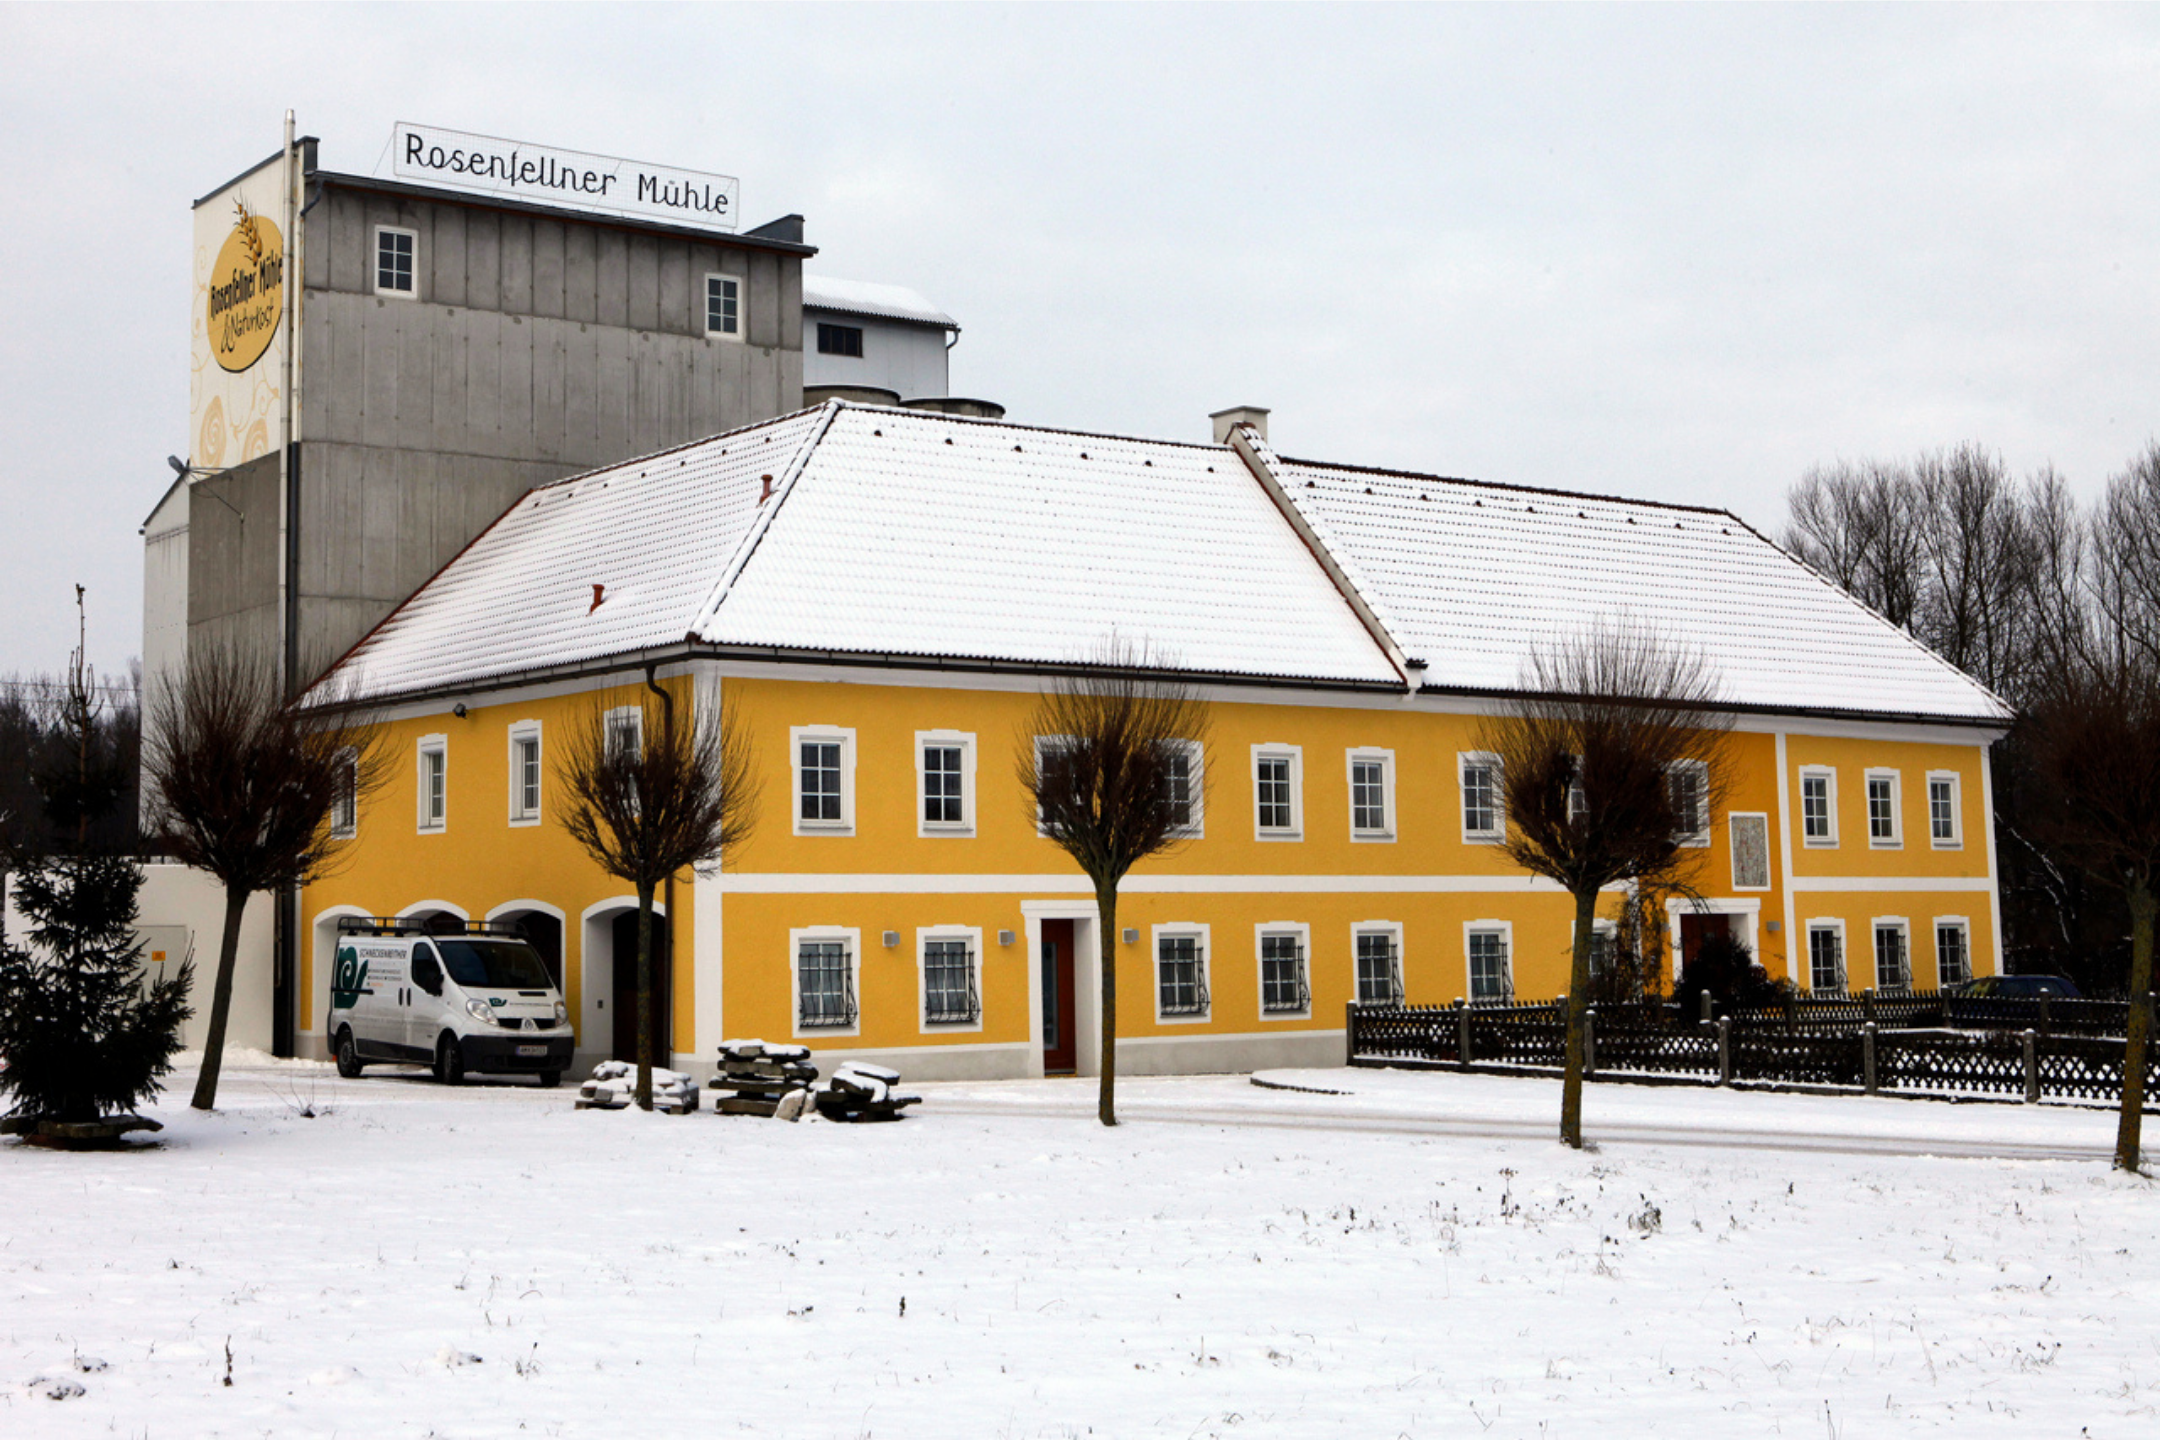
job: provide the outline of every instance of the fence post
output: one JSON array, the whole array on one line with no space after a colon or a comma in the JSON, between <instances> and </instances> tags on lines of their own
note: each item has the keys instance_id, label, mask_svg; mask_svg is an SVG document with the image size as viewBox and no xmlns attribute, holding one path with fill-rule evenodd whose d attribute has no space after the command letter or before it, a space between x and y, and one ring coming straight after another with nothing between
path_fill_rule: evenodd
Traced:
<instances>
[{"instance_id":1,"label":"fence post","mask_svg":"<svg viewBox=\"0 0 2160 1440\"><path fill-rule=\"evenodd\" d=\"M1699 992L1700 1008L1700 1020L1706 1024L1713 1019L1713 998L1709 989Z\"/></svg>"},{"instance_id":2,"label":"fence post","mask_svg":"<svg viewBox=\"0 0 2160 1440\"><path fill-rule=\"evenodd\" d=\"M2044 993L2038 997L2039 1021L2039 1034L2046 1035L2051 1034L2051 1012L2050 997Z\"/></svg>"},{"instance_id":3,"label":"fence post","mask_svg":"<svg viewBox=\"0 0 2160 1440\"><path fill-rule=\"evenodd\" d=\"M1873 987L1863 988L1862 995L1864 1018L1865 1023L1872 1025L1877 1020L1876 1005L1876 993Z\"/></svg>"},{"instance_id":4,"label":"fence post","mask_svg":"<svg viewBox=\"0 0 2160 1440\"><path fill-rule=\"evenodd\" d=\"M1357 1054L1357 1028L1358 1006L1355 1001L1346 1003L1346 1045L1345 1062L1346 1066L1353 1062Z\"/></svg>"},{"instance_id":5,"label":"fence post","mask_svg":"<svg viewBox=\"0 0 2160 1440\"><path fill-rule=\"evenodd\" d=\"M1730 1085L1732 1077L1731 1050L1731 1022L1728 1016L1715 1021L1718 1041L1719 1086Z\"/></svg>"},{"instance_id":6,"label":"fence post","mask_svg":"<svg viewBox=\"0 0 2160 1440\"><path fill-rule=\"evenodd\" d=\"M1789 1034L1796 1030L1797 1012L1797 993L1789 987L1785 992L1783 999L1784 1022L1785 1030Z\"/></svg>"},{"instance_id":7,"label":"fence post","mask_svg":"<svg viewBox=\"0 0 2160 1440\"><path fill-rule=\"evenodd\" d=\"M1865 1093L1871 1095L1877 1094L1879 1089L1878 1054L1878 1028L1876 1022L1871 1019L1864 1023L1862 1033L1863 1084ZM1872 999L1872 990L1867 995Z\"/></svg>"},{"instance_id":8,"label":"fence post","mask_svg":"<svg viewBox=\"0 0 2160 1440\"><path fill-rule=\"evenodd\" d=\"M1586 1076L1594 1076L1596 1071L1596 1010L1594 1006L1586 1007L1583 1026L1583 1054L1584 1072Z\"/></svg>"},{"instance_id":9,"label":"fence post","mask_svg":"<svg viewBox=\"0 0 2160 1440\"><path fill-rule=\"evenodd\" d=\"M2022 1044L2025 1093L2024 1103L2037 1104L2041 1097L2041 1088L2038 1062L2037 1037L2035 1030L2029 1028L2022 1032Z\"/></svg>"},{"instance_id":10,"label":"fence post","mask_svg":"<svg viewBox=\"0 0 2160 1440\"><path fill-rule=\"evenodd\" d=\"M1467 1069L1471 1062L1471 1023L1470 1010L1465 1000L1457 999L1458 1052L1458 1063L1461 1068Z\"/></svg>"}]
</instances>

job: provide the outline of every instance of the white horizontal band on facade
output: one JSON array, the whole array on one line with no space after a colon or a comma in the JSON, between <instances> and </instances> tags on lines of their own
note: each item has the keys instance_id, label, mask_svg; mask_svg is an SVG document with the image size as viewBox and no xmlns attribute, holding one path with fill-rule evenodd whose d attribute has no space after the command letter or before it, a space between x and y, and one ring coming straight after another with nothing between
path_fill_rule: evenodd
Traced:
<instances>
[{"instance_id":1,"label":"white horizontal band on facade","mask_svg":"<svg viewBox=\"0 0 2160 1440\"><path fill-rule=\"evenodd\" d=\"M1343 1038L1346 1033L1343 1027L1325 1028L1285 1028L1264 1032L1219 1033L1207 1032L1153 1036L1117 1036L1117 1044L1121 1047L1141 1048L1170 1045L1187 1046L1205 1044L1226 1044L1244 1042L1272 1042L1294 1037L1301 1040L1310 1039Z\"/></svg>"},{"instance_id":2,"label":"white horizontal band on facade","mask_svg":"<svg viewBox=\"0 0 2160 1440\"><path fill-rule=\"evenodd\" d=\"M1791 888L1795 893L1852 892L1988 892L1994 887L1987 878L1959 877L1796 877L1791 880Z\"/></svg>"},{"instance_id":3,"label":"white horizontal band on facade","mask_svg":"<svg viewBox=\"0 0 2160 1440\"><path fill-rule=\"evenodd\" d=\"M1536 876L1266 875L1129 876L1119 887L1120 895L1215 893L1411 893L1566 894L1555 882ZM951 894L1062 893L1093 897L1092 884L1083 876L1063 874L821 874L751 873L722 875L709 882L723 894Z\"/></svg>"},{"instance_id":4,"label":"white horizontal band on facade","mask_svg":"<svg viewBox=\"0 0 2160 1440\"><path fill-rule=\"evenodd\" d=\"M928 1036L893 1044L873 1046L834 1047L815 1044L812 1036L800 1042L806 1044L818 1058L914 1051L936 1054L983 1053L987 1054L1004 1053L1023 1055L1031 1053L1036 1047L1027 1042L999 1042L940 1044Z\"/></svg>"}]
</instances>

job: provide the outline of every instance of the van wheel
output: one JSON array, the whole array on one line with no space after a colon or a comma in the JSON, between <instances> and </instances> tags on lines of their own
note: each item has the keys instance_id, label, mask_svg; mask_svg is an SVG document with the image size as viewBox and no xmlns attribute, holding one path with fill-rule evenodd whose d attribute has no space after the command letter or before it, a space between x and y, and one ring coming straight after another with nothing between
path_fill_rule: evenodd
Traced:
<instances>
[{"instance_id":1,"label":"van wheel","mask_svg":"<svg viewBox=\"0 0 2160 1440\"><path fill-rule=\"evenodd\" d=\"M338 1073L342 1078L351 1079L362 1077L364 1066L357 1052L356 1044L350 1028L339 1031L336 1049L336 1061Z\"/></svg>"},{"instance_id":2,"label":"van wheel","mask_svg":"<svg viewBox=\"0 0 2160 1440\"><path fill-rule=\"evenodd\" d=\"M561 1083L563 1072L559 1069L548 1069L538 1072L539 1083L542 1088L557 1088Z\"/></svg>"},{"instance_id":3,"label":"van wheel","mask_svg":"<svg viewBox=\"0 0 2160 1440\"><path fill-rule=\"evenodd\" d=\"M439 1040L435 1059L434 1074L440 1082L447 1085L458 1085L464 1082L464 1064L461 1051L454 1038L446 1032Z\"/></svg>"}]
</instances>

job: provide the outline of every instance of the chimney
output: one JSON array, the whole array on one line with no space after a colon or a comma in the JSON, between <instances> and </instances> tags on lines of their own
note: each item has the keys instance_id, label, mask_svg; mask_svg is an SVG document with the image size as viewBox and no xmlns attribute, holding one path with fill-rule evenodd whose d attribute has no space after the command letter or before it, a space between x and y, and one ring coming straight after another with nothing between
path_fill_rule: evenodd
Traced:
<instances>
[{"instance_id":1,"label":"chimney","mask_svg":"<svg viewBox=\"0 0 2160 1440\"><path fill-rule=\"evenodd\" d=\"M1237 426L1243 424L1253 426L1262 442L1266 440L1268 435L1267 418L1270 412L1267 408L1254 406L1237 406L1210 414L1214 442L1218 444L1226 443L1231 432Z\"/></svg>"}]
</instances>

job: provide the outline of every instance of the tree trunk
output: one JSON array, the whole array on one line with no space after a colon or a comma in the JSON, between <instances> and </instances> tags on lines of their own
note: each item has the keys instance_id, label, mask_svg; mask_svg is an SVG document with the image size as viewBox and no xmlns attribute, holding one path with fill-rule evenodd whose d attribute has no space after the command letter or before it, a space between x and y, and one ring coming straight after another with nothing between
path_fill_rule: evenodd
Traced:
<instances>
[{"instance_id":1,"label":"tree trunk","mask_svg":"<svg viewBox=\"0 0 2160 1440\"><path fill-rule=\"evenodd\" d=\"M1115 1112L1117 888L1114 883L1097 889L1101 993L1099 1101L1099 1119L1106 1127L1118 1124Z\"/></svg>"},{"instance_id":2,"label":"tree trunk","mask_svg":"<svg viewBox=\"0 0 2160 1440\"><path fill-rule=\"evenodd\" d=\"M1581 1114L1585 1059L1584 1024L1589 1002L1591 948L1594 941L1597 889L1591 887L1575 895L1576 909L1566 1025L1564 1073L1560 1132L1563 1143L1579 1150L1583 1144Z\"/></svg>"},{"instance_id":3,"label":"tree trunk","mask_svg":"<svg viewBox=\"0 0 2160 1440\"><path fill-rule=\"evenodd\" d=\"M2137 1172L2141 1162L2141 1126L2150 1031L2156 901L2149 880L2141 875L2133 878L2129 891L2133 945L2115 1168Z\"/></svg>"},{"instance_id":4,"label":"tree trunk","mask_svg":"<svg viewBox=\"0 0 2160 1440\"><path fill-rule=\"evenodd\" d=\"M637 887L639 911L637 951L637 1077L635 1099L639 1108L650 1111L652 1107L652 937L654 886L641 882Z\"/></svg>"},{"instance_id":5,"label":"tree trunk","mask_svg":"<svg viewBox=\"0 0 2160 1440\"><path fill-rule=\"evenodd\" d=\"M227 884L224 922L203 1059L191 1104L195 1109L213 1110L220 1076L241 923L249 892Z\"/></svg>"}]
</instances>

